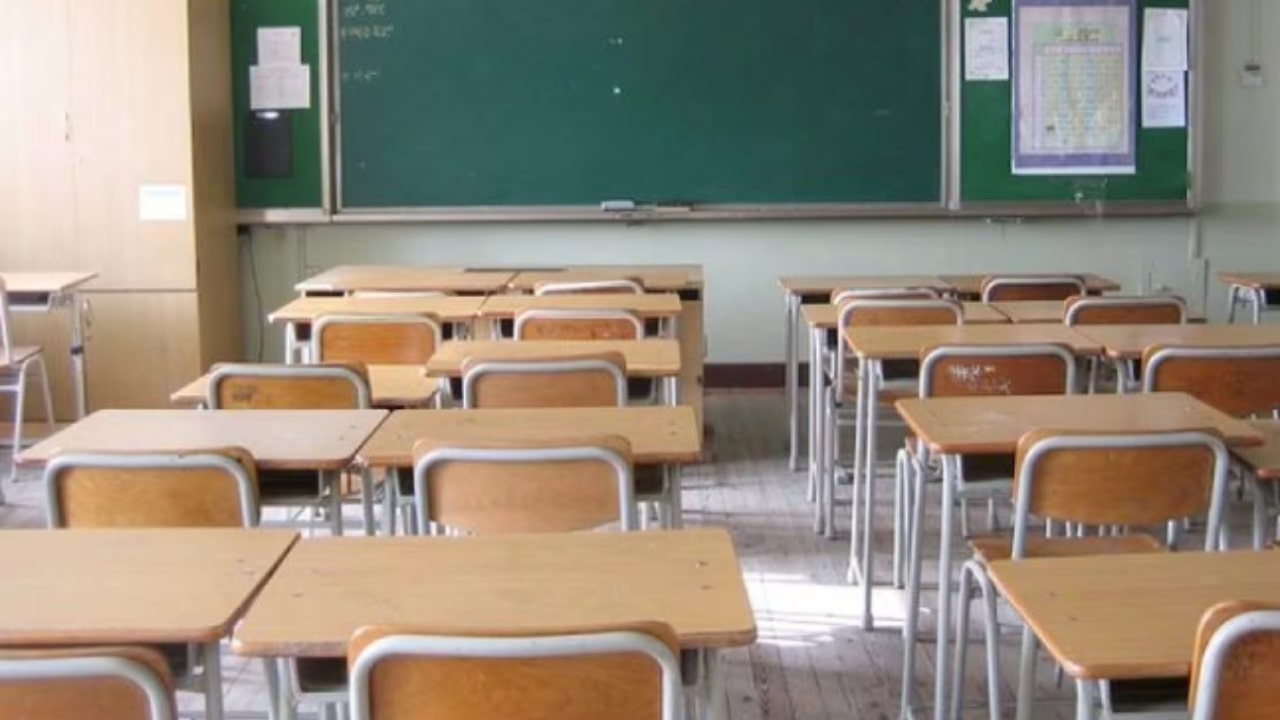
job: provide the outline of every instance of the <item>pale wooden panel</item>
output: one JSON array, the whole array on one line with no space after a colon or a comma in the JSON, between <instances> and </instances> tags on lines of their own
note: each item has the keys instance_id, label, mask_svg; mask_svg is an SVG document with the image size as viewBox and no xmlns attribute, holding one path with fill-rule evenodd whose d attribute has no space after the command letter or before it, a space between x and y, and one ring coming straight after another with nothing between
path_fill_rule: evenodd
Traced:
<instances>
[{"instance_id":1,"label":"pale wooden panel","mask_svg":"<svg viewBox=\"0 0 1280 720\"><path fill-rule=\"evenodd\" d=\"M196 283L191 219L183 222L139 222L139 184L182 184L190 189L192 181L191 130L187 67L188 20L185 3L168 0L96 0L71 3L70 29L72 92L72 134L75 151L75 204L78 264L102 271L97 287L135 289L193 289Z\"/></svg>"},{"instance_id":2,"label":"pale wooden panel","mask_svg":"<svg viewBox=\"0 0 1280 720\"><path fill-rule=\"evenodd\" d=\"M4 20L0 24L0 95L4 108L0 113L0 239L0 268L7 270L47 270L68 269L74 258L74 191L71 147L68 141L68 116L70 96L69 42L66 32L68 4L63 2L13 2L4 4Z\"/></svg>"},{"instance_id":3,"label":"pale wooden panel","mask_svg":"<svg viewBox=\"0 0 1280 720\"><path fill-rule=\"evenodd\" d=\"M92 323L87 349L88 398L90 409L125 407L168 407L170 392L201 373L195 292L177 292L173 293L146 293L90 294Z\"/></svg>"},{"instance_id":4,"label":"pale wooden panel","mask_svg":"<svg viewBox=\"0 0 1280 720\"><path fill-rule=\"evenodd\" d=\"M704 327L704 309L702 300L691 300L683 302L678 322L678 337L681 359L679 403L693 408L698 426L703 428L704 416L704 366L706 351L706 343Z\"/></svg>"}]
</instances>

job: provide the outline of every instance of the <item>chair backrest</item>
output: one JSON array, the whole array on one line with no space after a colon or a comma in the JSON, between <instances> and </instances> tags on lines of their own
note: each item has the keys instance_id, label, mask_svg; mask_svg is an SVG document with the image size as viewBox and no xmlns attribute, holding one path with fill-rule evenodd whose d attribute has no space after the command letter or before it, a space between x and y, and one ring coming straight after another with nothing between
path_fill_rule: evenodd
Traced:
<instances>
[{"instance_id":1,"label":"chair backrest","mask_svg":"<svg viewBox=\"0 0 1280 720\"><path fill-rule=\"evenodd\" d=\"M210 374L206 406L211 409L363 409L371 406L371 396L367 373L363 365L352 363L341 363L318 365L298 365L234 363L216 365Z\"/></svg>"},{"instance_id":2,"label":"chair backrest","mask_svg":"<svg viewBox=\"0 0 1280 720\"><path fill-rule=\"evenodd\" d=\"M178 452L108 453L68 452L52 457L44 472L47 523L50 528L173 527L251 527L258 524L258 484L254 459L246 449L236 447Z\"/></svg>"},{"instance_id":3,"label":"chair backrest","mask_svg":"<svg viewBox=\"0 0 1280 720\"><path fill-rule=\"evenodd\" d=\"M11 350L13 346L10 317L8 294L3 278L0 278L0 366L8 365L11 361Z\"/></svg>"},{"instance_id":4,"label":"chair backrest","mask_svg":"<svg viewBox=\"0 0 1280 720\"><path fill-rule=\"evenodd\" d=\"M674 630L663 623L648 622L551 630L536 634L475 630L464 636L435 634L429 630L370 626L357 631L348 647L352 720L492 720L498 718L554 718L561 720L678 720L681 716L682 691L678 642Z\"/></svg>"},{"instance_id":5,"label":"chair backrest","mask_svg":"<svg viewBox=\"0 0 1280 720\"><path fill-rule=\"evenodd\" d=\"M1195 642L1189 700L1193 720L1250 720L1267 717L1280 717L1280 693L1275 692L1280 680L1280 604L1235 600L1221 603L1210 608L1202 617Z\"/></svg>"},{"instance_id":6,"label":"chair backrest","mask_svg":"<svg viewBox=\"0 0 1280 720\"><path fill-rule=\"evenodd\" d=\"M516 340L635 340L644 338L644 323L632 313L621 310L589 309L552 309L530 308L517 313L514 324L514 336Z\"/></svg>"},{"instance_id":7,"label":"chair backrest","mask_svg":"<svg viewBox=\"0 0 1280 720\"><path fill-rule=\"evenodd\" d=\"M327 315L319 318L314 324L312 336L312 358L318 363L355 363L405 365L424 365L439 346L442 334L439 323L433 318L423 315Z\"/></svg>"},{"instance_id":8,"label":"chair backrest","mask_svg":"<svg viewBox=\"0 0 1280 720\"><path fill-rule=\"evenodd\" d=\"M629 278L619 278L587 281L545 282L539 283L534 290L534 295L571 294L643 294L645 290L639 281Z\"/></svg>"},{"instance_id":9,"label":"chair backrest","mask_svg":"<svg viewBox=\"0 0 1280 720\"><path fill-rule=\"evenodd\" d=\"M921 350L920 397L941 397L995 395L1053 395L1074 393L1077 387L1077 366L1070 348L1057 344L1028 344L1024 345L948 345L925 348Z\"/></svg>"},{"instance_id":10,"label":"chair backrest","mask_svg":"<svg viewBox=\"0 0 1280 720\"><path fill-rule=\"evenodd\" d=\"M936 289L927 287L902 287L900 288L873 288L839 289L833 290L830 297L831 305L841 305L847 301L855 299L888 299L892 300L909 299L936 299L942 296Z\"/></svg>"},{"instance_id":11,"label":"chair backrest","mask_svg":"<svg viewBox=\"0 0 1280 720\"><path fill-rule=\"evenodd\" d=\"M1149 433L1080 433L1037 429L1020 438L1015 458L1014 499L1014 559L1023 557L1031 516L1092 526L1147 526L1206 514L1205 550L1218 548L1230 457L1221 437L1209 431L1184 431Z\"/></svg>"},{"instance_id":12,"label":"chair backrest","mask_svg":"<svg viewBox=\"0 0 1280 720\"><path fill-rule=\"evenodd\" d=\"M981 287L981 298L983 302L1030 300L1066 300L1068 297L1086 295L1086 285L1080 277L1067 275L1052 276L997 276L984 278Z\"/></svg>"},{"instance_id":13,"label":"chair backrest","mask_svg":"<svg viewBox=\"0 0 1280 720\"><path fill-rule=\"evenodd\" d=\"M962 324L964 319L963 306L957 302L942 299L882 298L855 296L840 304L838 327L889 325L943 325Z\"/></svg>"},{"instance_id":14,"label":"chair backrest","mask_svg":"<svg viewBox=\"0 0 1280 720\"><path fill-rule=\"evenodd\" d=\"M1227 414L1238 417L1271 413L1280 406L1280 346L1238 347L1183 347L1157 345L1146 348L1143 354L1143 391L1180 391L1192 395Z\"/></svg>"},{"instance_id":15,"label":"chair backrest","mask_svg":"<svg viewBox=\"0 0 1280 720\"><path fill-rule=\"evenodd\" d=\"M619 407L627 404L626 362L621 353L609 352L596 354L553 357L514 361L467 358L462 365L464 408L599 407Z\"/></svg>"},{"instance_id":16,"label":"chair backrest","mask_svg":"<svg viewBox=\"0 0 1280 720\"><path fill-rule=\"evenodd\" d=\"M138 647L85 648L36 650L0 650L0 715L6 718L44 720L170 720L176 717L172 679L164 658L154 650Z\"/></svg>"},{"instance_id":17,"label":"chair backrest","mask_svg":"<svg viewBox=\"0 0 1280 720\"><path fill-rule=\"evenodd\" d=\"M625 532L636 528L630 444L625 437L604 435L539 441L514 441L462 444L423 439L414 444L414 494L419 532L426 532L433 524L474 534L580 531L617 522Z\"/></svg>"},{"instance_id":18,"label":"chair backrest","mask_svg":"<svg viewBox=\"0 0 1280 720\"><path fill-rule=\"evenodd\" d=\"M1064 323L1069 325L1142 324L1181 324L1186 322L1186 304L1180 297L1166 296L1122 297L1116 296L1075 296L1067 299L1064 305Z\"/></svg>"}]
</instances>

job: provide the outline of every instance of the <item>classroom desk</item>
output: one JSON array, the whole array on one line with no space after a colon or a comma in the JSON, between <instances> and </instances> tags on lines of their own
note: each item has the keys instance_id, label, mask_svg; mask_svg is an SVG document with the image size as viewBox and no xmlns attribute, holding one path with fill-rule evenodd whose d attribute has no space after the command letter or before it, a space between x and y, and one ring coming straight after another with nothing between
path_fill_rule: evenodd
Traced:
<instances>
[{"instance_id":1,"label":"classroom desk","mask_svg":"<svg viewBox=\"0 0 1280 720\"><path fill-rule=\"evenodd\" d=\"M988 304L994 309L1006 316L1012 323L1060 323L1064 321L1064 313L1065 301L1054 300L1052 301L1013 301L995 302Z\"/></svg>"},{"instance_id":2,"label":"classroom desk","mask_svg":"<svg viewBox=\"0 0 1280 720\"><path fill-rule=\"evenodd\" d=\"M1093 705L1093 681L1107 679L1177 678L1190 676L1196 632L1204 612L1219 602L1240 599L1280 602L1280 552L1235 551L1219 553L1184 552L1135 555L1107 555L1073 558L1002 560L989 563L988 572L1002 596L1009 601L1068 675L1077 680L1077 719L1092 720L1097 712Z\"/></svg>"},{"instance_id":3,"label":"classroom desk","mask_svg":"<svg viewBox=\"0 0 1280 720\"><path fill-rule=\"evenodd\" d=\"M1071 276L1081 278L1085 284L1087 294L1093 295L1118 291L1122 288L1119 283L1111 279L1092 273L1064 272L1051 273L1035 272L992 272L981 274L947 274L939 276L951 289L953 293L962 298L980 298L982 282L988 277L1048 277Z\"/></svg>"},{"instance_id":4,"label":"classroom desk","mask_svg":"<svg viewBox=\"0 0 1280 720\"><path fill-rule=\"evenodd\" d=\"M513 341L509 340L487 341L450 341L443 343L427 364L427 374L431 377L459 378L463 364L468 358L479 357L496 360L544 359L550 357L618 352L625 357L628 377L662 379L665 387L664 396L668 404L675 405L679 394L681 366L681 349L678 341L661 339L649 339L634 341L597 340L593 341L561 341L547 340Z\"/></svg>"},{"instance_id":5,"label":"classroom desk","mask_svg":"<svg viewBox=\"0 0 1280 720\"><path fill-rule=\"evenodd\" d=\"M518 313L532 309L563 310L611 310L628 312L642 319L659 321L663 324L662 335L673 339L678 337L678 318L684 310L678 293L615 294L557 294L540 296L528 295L507 295L491 296L485 300L478 313L480 318L495 321L511 321Z\"/></svg>"},{"instance_id":6,"label":"classroom desk","mask_svg":"<svg viewBox=\"0 0 1280 720\"><path fill-rule=\"evenodd\" d=\"M413 445L422 438L448 442L469 442L499 439L519 440L550 439L597 434L610 434L625 437L630 442L633 465L658 465L670 469L666 474L673 527L679 527L682 520L680 465L700 462L702 458L702 433L691 407L644 407L630 406L617 408L574 408L417 410L396 412L372 434L359 452L359 459L365 466L395 471L413 466Z\"/></svg>"},{"instance_id":7,"label":"classroom desk","mask_svg":"<svg viewBox=\"0 0 1280 720\"><path fill-rule=\"evenodd\" d=\"M431 316L451 327L455 338L471 327L485 301L485 297L469 296L437 297L301 297L293 300L268 315L269 323L285 322L285 360L291 362L310 357L311 325L323 315L374 315L399 314Z\"/></svg>"},{"instance_id":8,"label":"classroom desk","mask_svg":"<svg viewBox=\"0 0 1280 720\"><path fill-rule=\"evenodd\" d=\"M1236 306L1239 302L1250 306L1253 324L1260 324L1263 310L1268 307L1268 294L1280 289L1280 272L1261 273L1253 272L1226 271L1218 273L1218 279L1228 285L1227 311L1228 323L1234 322Z\"/></svg>"},{"instance_id":9,"label":"classroom desk","mask_svg":"<svg viewBox=\"0 0 1280 720\"><path fill-rule=\"evenodd\" d=\"M334 267L296 284L295 290L304 295L343 295L358 291L415 292L441 292L460 295L485 295L500 292L505 289L515 274L513 270L435 266L437 267L344 265Z\"/></svg>"},{"instance_id":10,"label":"classroom desk","mask_svg":"<svg viewBox=\"0 0 1280 720\"><path fill-rule=\"evenodd\" d=\"M525 269L516 273L508 287L513 292L532 293L538 284L545 282L574 282L626 278L638 281L647 293L677 293L682 304L681 311L675 321L675 337L679 340L681 352L681 368L678 386L680 404L692 407L700 425L704 425L704 364L706 353L706 341L704 329L704 305L705 283L702 266L694 264L671 265L574 265Z\"/></svg>"},{"instance_id":11,"label":"classroom desk","mask_svg":"<svg viewBox=\"0 0 1280 720\"><path fill-rule=\"evenodd\" d=\"M1103 345L1105 354L1112 360L1126 360L1139 359L1147 347L1158 344L1195 347L1280 345L1280 326L1264 325L1259 326L1247 325L1239 326L1207 324L1167 324L1163 325L1081 325L1074 328L1080 333Z\"/></svg>"},{"instance_id":12,"label":"classroom desk","mask_svg":"<svg viewBox=\"0 0 1280 720\"><path fill-rule=\"evenodd\" d=\"M930 455L938 457L944 472L939 494L941 513L938 580L938 618L951 618L951 585L954 490L961 456L969 454L1013 454L1022 435L1034 429L1051 428L1062 430L1138 432L1215 429L1231 447L1261 444L1263 436L1246 422L1232 418L1184 393L1148 393L1123 395L999 396L901 399L894 404L912 433L924 442ZM904 669L902 695L902 716L909 717L920 597L925 494L933 484L919 476L911 509L913 537L909 562L907 616L904 628ZM952 658L948 650L949 622L937 623L935 695L935 718L943 720L949 699L948 688Z\"/></svg>"},{"instance_id":13,"label":"classroom desk","mask_svg":"<svg viewBox=\"0 0 1280 720\"><path fill-rule=\"evenodd\" d=\"M223 717L220 640L226 637L260 588L298 538L294 531L247 529L174 529L18 530L0 531L0 574L7 590L0 594L0 647L137 644L189 644L202 646L204 660L206 717L217 720Z\"/></svg>"},{"instance_id":14,"label":"classroom desk","mask_svg":"<svg viewBox=\"0 0 1280 720\"><path fill-rule=\"evenodd\" d=\"M433 400L439 389L438 382L426 377L423 367L419 365L367 365L372 403L375 407L393 409L426 406ZM169 401L178 407L197 408L204 407L207 397L209 374L205 374L172 393Z\"/></svg>"},{"instance_id":15,"label":"classroom desk","mask_svg":"<svg viewBox=\"0 0 1280 720\"><path fill-rule=\"evenodd\" d=\"M34 313L51 312L56 309L65 308L70 312L70 351L76 418L83 417L87 412L87 402L84 336L83 302L80 297L80 287L97 277L97 272L0 272L0 279L4 284L10 310L15 313L24 312Z\"/></svg>"},{"instance_id":16,"label":"classroom desk","mask_svg":"<svg viewBox=\"0 0 1280 720\"><path fill-rule=\"evenodd\" d=\"M799 470L800 448L800 415L799 366L801 351L801 305L830 304L832 293L838 289L852 290L856 289L869 290L912 288L928 288L943 293L950 291L949 286L935 275L822 275L818 276L781 276L777 282L783 291L786 310L784 355L786 401L789 414L789 466L792 471Z\"/></svg>"},{"instance_id":17,"label":"classroom desk","mask_svg":"<svg viewBox=\"0 0 1280 720\"><path fill-rule=\"evenodd\" d=\"M250 451L259 470L302 470L319 472L323 483L336 487L339 473L351 466L361 445L387 416L386 410L138 410L99 410L20 453L15 460L20 467L41 467L61 451L98 451L111 452L170 451L238 446ZM363 506L366 532L374 527L371 501ZM331 511L339 511L340 493L331 494ZM334 525L341 531L340 511Z\"/></svg>"},{"instance_id":18,"label":"classroom desk","mask_svg":"<svg viewBox=\"0 0 1280 720\"><path fill-rule=\"evenodd\" d=\"M497 632L563 628L584 625L658 620L672 625L684 651L695 657L702 717L723 717L724 691L719 678L717 652L722 649L749 645L756 640L756 625L731 538L723 529L628 533L580 533L452 538L440 537L318 538L302 540L268 583L234 633L233 648L239 654L257 657L345 657L353 631L367 625L426 627L439 631L485 628Z\"/></svg>"},{"instance_id":19,"label":"classroom desk","mask_svg":"<svg viewBox=\"0 0 1280 720\"><path fill-rule=\"evenodd\" d=\"M862 486L864 491L861 548L856 534L851 534L849 578L862 586L864 605L862 624L868 630L873 627L874 619L870 610L873 580L875 477L878 464L877 425L879 390L875 381L882 363L887 360L917 359L924 349L938 345L1021 345L1051 343L1065 345L1079 358L1097 355L1101 347L1063 325L976 324L941 326L871 326L850 328L845 334L846 349L858 359L857 377L860 383L857 393L855 429L854 472L867 480ZM824 428L819 434L816 462L818 468L820 504L826 520L819 524L831 537L834 525L834 469L836 458L826 439L829 433ZM822 382L821 376L810 381Z\"/></svg>"}]
</instances>

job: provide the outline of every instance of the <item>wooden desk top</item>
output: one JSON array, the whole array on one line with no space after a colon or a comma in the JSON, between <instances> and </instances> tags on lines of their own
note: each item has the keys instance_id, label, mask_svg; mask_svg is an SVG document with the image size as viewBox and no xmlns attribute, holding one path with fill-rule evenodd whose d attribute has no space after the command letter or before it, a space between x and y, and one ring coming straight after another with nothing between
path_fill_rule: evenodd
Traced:
<instances>
[{"instance_id":1,"label":"wooden desk top","mask_svg":"<svg viewBox=\"0 0 1280 720\"><path fill-rule=\"evenodd\" d=\"M236 630L232 646L238 654L258 656L343 657L352 633L364 625L383 624L451 629L484 628L500 632L590 624L658 620L672 625L683 648L738 647L755 642L756 626L732 541L724 529L619 533L582 533L446 538L442 537L314 538L301 541L268 584Z\"/></svg>"},{"instance_id":2,"label":"wooden desk top","mask_svg":"<svg viewBox=\"0 0 1280 720\"><path fill-rule=\"evenodd\" d=\"M1190 346L1247 346L1280 345L1280 325L1171 324L1167 325L1100 325L1076 326L1077 331L1104 346L1107 355L1114 358L1139 358L1148 346L1158 344Z\"/></svg>"},{"instance_id":3,"label":"wooden desk top","mask_svg":"<svg viewBox=\"0 0 1280 720\"><path fill-rule=\"evenodd\" d=\"M413 444L423 438L451 441L549 439L587 434L618 434L631 441L634 462L639 465L693 463L701 461L702 433L690 406L653 406L644 407L601 408L409 410L396 412L376 430L359 452L359 458L367 465L377 467L410 467L413 462Z\"/></svg>"},{"instance_id":4,"label":"wooden desk top","mask_svg":"<svg viewBox=\"0 0 1280 720\"><path fill-rule=\"evenodd\" d=\"M703 284L702 268L698 265L573 265L552 269L534 269L517 272L510 284L510 288L528 292L534 290L538 284L549 282L577 282L626 278L637 280L648 291L673 291L702 288Z\"/></svg>"},{"instance_id":5,"label":"wooden desk top","mask_svg":"<svg viewBox=\"0 0 1280 720\"><path fill-rule=\"evenodd\" d=\"M378 407L391 408L418 407L429 403L438 390L437 381L427 377L421 365L367 365L373 404ZM206 400L209 375L205 374L172 393L169 401L176 406L190 408L202 405Z\"/></svg>"},{"instance_id":6,"label":"wooden desk top","mask_svg":"<svg viewBox=\"0 0 1280 720\"><path fill-rule=\"evenodd\" d=\"M486 298L474 296L450 296L446 297L401 297L299 297L277 309L268 316L270 322L292 322L311 323L323 315L345 314L350 315L396 314L432 315L444 322L469 322L477 316Z\"/></svg>"},{"instance_id":7,"label":"wooden desk top","mask_svg":"<svg viewBox=\"0 0 1280 720\"><path fill-rule=\"evenodd\" d=\"M1022 435L1036 429L1151 432L1197 429L1217 429L1229 445L1256 445L1262 442L1262 435L1247 423L1229 416L1184 393L1142 393L1125 395L1109 394L1047 396L998 396L902 399L896 402L896 408L912 432L924 440L933 452L964 454L1013 454Z\"/></svg>"},{"instance_id":8,"label":"wooden desk top","mask_svg":"<svg viewBox=\"0 0 1280 720\"><path fill-rule=\"evenodd\" d=\"M6 530L0 533L0 572L6 592L0 593L0 646L39 645L209 642L226 636L256 592L297 539L296 531L248 529L217 529Z\"/></svg>"},{"instance_id":9,"label":"wooden desk top","mask_svg":"<svg viewBox=\"0 0 1280 720\"><path fill-rule=\"evenodd\" d=\"M1006 324L942 326L853 327L846 332L846 341L851 351L860 357L879 359L895 359L918 358L922 349L941 344L1002 345L1020 345L1044 343L1058 343L1070 347L1075 354L1084 356L1100 354L1100 344L1062 325L1050 324Z\"/></svg>"},{"instance_id":10,"label":"wooden desk top","mask_svg":"<svg viewBox=\"0 0 1280 720\"><path fill-rule=\"evenodd\" d=\"M1280 421L1272 420L1253 420L1248 423L1264 437L1261 445L1236 449L1234 453L1254 471L1256 477L1261 480L1280 480Z\"/></svg>"},{"instance_id":11,"label":"wooden desk top","mask_svg":"<svg viewBox=\"0 0 1280 720\"><path fill-rule=\"evenodd\" d=\"M42 466L54 455L64 450L105 451L179 450L197 448L239 446L251 451L260 469L337 470L349 466L363 442L389 414L384 410L142 410L99 410L20 453L17 459L19 466Z\"/></svg>"},{"instance_id":12,"label":"wooden desk top","mask_svg":"<svg viewBox=\"0 0 1280 720\"><path fill-rule=\"evenodd\" d=\"M1067 271L1047 273L1043 272L1028 272L1003 271L978 274L940 275L941 279L958 294L978 295L981 291L981 283L988 276L1030 277L1071 275L1081 277L1085 282L1087 292L1095 293L1104 292L1113 292L1121 289L1121 285L1114 280L1092 273L1080 273Z\"/></svg>"},{"instance_id":13,"label":"wooden desk top","mask_svg":"<svg viewBox=\"0 0 1280 720\"><path fill-rule=\"evenodd\" d=\"M1064 301L1011 301L990 303L991 307L1003 314L1013 323L1062 323L1064 319Z\"/></svg>"},{"instance_id":14,"label":"wooden desk top","mask_svg":"<svg viewBox=\"0 0 1280 720\"><path fill-rule=\"evenodd\" d=\"M628 294L561 294L541 296L525 295L499 295L487 297L479 311L480 317L499 318L512 318L517 313L527 309L612 310L620 310L630 312L642 318L665 318L677 316L682 312L682 304L678 295L671 293L648 293L640 295Z\"/></svg>"},{"instance_id":15,"label":"wooden desk top","mask_svg":"<svg viewBox=\"0 0 1280 720\"><path fill-rule=\"evenodd\" d=\"M1259 273L1255 272L1224 271L1218 273L1219 280L1225 283L1260 289L1280 289L1280 272Z\"/></svg>"},{"instance_id":16,"label":"wooden desk top","mask_svg":"<svg viewBox=\"0 0 1280 720\"><path fill-rule=\"evenodd\" d=\"M483 357L489 359L512 360L621 351L626 360L628 375L632 377L667 377L679 375L681 370L680 348L676 340L648 339L636 341L599 340L585 341L534 340L518 341L509 340L491 341L445 341L427 363L427 372L430 377L460 377L462 363L469 357Z\"/></svg>"},{"instance_id":17,"label":"wooden desk top","mask_svg":"<svg viewBox=\"0 0 1280 720\"><path fill-rule=\"evenodd\" d=\"M937 276L927 275L815 275L811 276L783 276L778 279L779 286L788 293L810 295L824 293L828 294L838 289L887 289L924 287L940 290L950 290L949 285Z\"/></svg>"},{"instance_id":18,"label":"wooden desk top","mask_svg":"<svg viewBox=\"0 0 1280 720\"><path fill-rule=\"evenodd\" d=\"M295 285L295 289L301 293L316 292L346 292L360 290L401 291L433 291L483 294L497 292L505 288L515 273L505 270L494 271L474 270L458 267L369 266L346 265L331 268Z\"/></svg>"},{"instance_id":19,"label":"wooden desk top","mask_svg":"<svg viewBox=\"0 0 1280 720\"><path fill-rule=\"evenodd\" d=\"M1091 679L1186 677L1190 674L1195 634L1203 613L1218 602L1235 599L1280 602L1280 553L1273 550L1214 553L1188 552L990 562L989 571L999 590L1029 624L1046 647L1072 677Z\"/></svg>"},{"instance_id":20,"label":"wooden desk top","mask_svg":"<svg viewBox=\"0 0 1280 720\"><path fill-rule=\"evenodd\" d=\"M828 303L812 303L803 305L800 309L805 322L810 328L822 328L835 329L839 321L839 307ZM1008 318L988 305L981 303L962 303L963 307L964 323L969 324L990 324L995 323L1004 324L1008 323Z\"/></svg>"},{"instance_id":21,"label":"wooden desk top","mask_svg":"<svg viewBox=\"0 0 1280 720\"><path fill-rule=\"evenodd\" d=\"M98 276L98 272L0 272L0 278L3 282L7 292L16 294L37 293L49 293L53 294L65 292L88 282Z\"/></svg>"}]
</instances>

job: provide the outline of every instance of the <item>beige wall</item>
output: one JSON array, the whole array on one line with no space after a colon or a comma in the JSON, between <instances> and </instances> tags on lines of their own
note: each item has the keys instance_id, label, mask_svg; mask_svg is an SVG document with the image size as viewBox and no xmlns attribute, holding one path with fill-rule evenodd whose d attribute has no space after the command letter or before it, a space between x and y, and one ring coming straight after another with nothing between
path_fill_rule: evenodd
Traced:
<instances>
[{"instance_id":1,"label":"beige wall","mask_svg":"<svg viewBox=\"0 0 1280 720\"><path fill-rule=\"evenodd\" d=\"M261 316L292 296L291 283L311 273L339 263L490 264L621 263L701 263L706 267L709 362L768 362L782 359L782 298L776 286L777 275L801 273L982 272L988 270L1092 270L1115 277L1131 292L1178 291L1196 305L1207 302L1212 316L1222 315L1223 291L1211 275L1219 269L1280 268L1280 73L1280 0L1256 0L1261 12L1261 59L1269 74L1265 89L1241 89L1236 75L1249 54L1252 0L1207 0L1205 165L1201 172L1206 209L1197 219L1031 220L1019 223L989 223L982 221L808 221L713 223L660 223L629 227L611 224L487 224L290 227L255 229L243 258L255 264L262 306L256 303L246 274L246 349L253 350ZM267 327L265 358L280 358L280 329Z\"/></svg>"}]
</instances>

